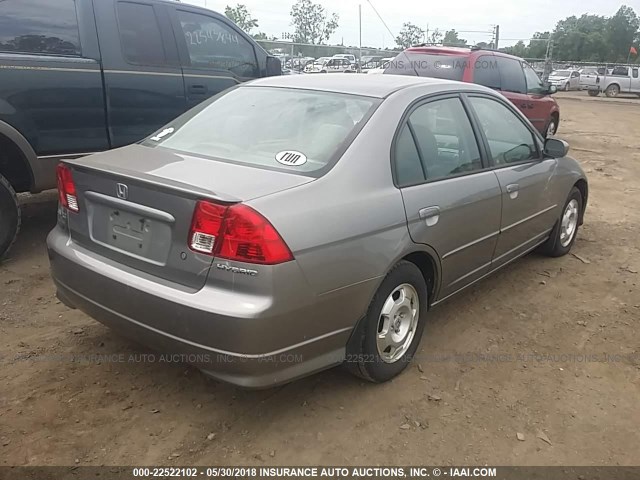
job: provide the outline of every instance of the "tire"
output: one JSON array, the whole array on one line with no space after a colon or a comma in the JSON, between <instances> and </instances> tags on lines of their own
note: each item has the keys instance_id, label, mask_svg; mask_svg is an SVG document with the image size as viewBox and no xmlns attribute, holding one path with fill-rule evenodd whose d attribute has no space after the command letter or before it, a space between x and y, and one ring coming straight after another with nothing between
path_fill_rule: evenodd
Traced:
<instances>
[{"instance_id":1,"label":"tire","mask_svg":"<svg viewBox=\"0 0 640 480\"><path fill-rule=\"evenodd\" d=\"M564 87L564 91L566 92L570 91L570 87L569 83L566 83Z\"/></svg>"},{"instance_id":2,"label":"tire","mask_svg":"<svg viewBox=\"0 0 640 480\"><path fill-rule=\"evenodd\" d=\"M620 92L620 87L616 84L611 84L605 91L605 95L610 98L614 98L618 96Z\"/></svg>"},{"instance_id":3,"label":"tire","mask_svg":"<svg viewBox=\"0 0 640 480\"><path fill-rule=\"evenodd\" d=\"M594 97L595 97L599 96L600 92L598 90L594 90L590 89L588 92L589 96Z\"/></svg>"},{"instance_id":4,"label":"tire","mask_svg":"<svg viewBox=\"0 0 640 480\"><path fill-rule=\"evenodd\" d=\"M553 137L556 134L559 127L559 119L554 115L553 114L544 132L544 137L547 138Z\"/></svg>"},{"instance_id":5,"label":"tire","mask_svg":"<svg viewBox=\"0 0 640 480\"><path fill-rule=\"evenodd\" d=\"M0 175L0 260L5 256L16 239L21 223L21 212L16 193L11 185L6 178Z\"/></svg>"},{"instance_id":6,"label":"tire","mask_svg":"<svg viewBox=\"0 0 640 480\"><path fill-rule=\"evenodd\" d=\"M575 187L573 187L563 207L562 212L551 233L549 238L541 248L542 253L551 257L558 257L563 256L569 253L576 239L580 224L583 208L583 199L580 191ZM566 236L567 233L565 227L564 218L568 211L570 205L575 208L571 217L575 223L568 239Z\"/></svg>"},{"instance_id":7,"label":"tire","mask_svg":"<svg viewBox=\"0 0 640 480\"><path fill-rule=\"evenodd\" d=\"M426 282L420 270L412 262L400 261L386 276L373 298L366 315L359 323L347 347L347 366L353 374L374 383L386 382L401 373L412 359L419 345L426 321L428 296ZM390 340L397 339L399 347L395 351L392 359L393 347L388 347L390 351L386 352L383 346L379 346L379 332L387 330L386 338ZM408 300L413 296L413 301L398 309L388 309L389 305L398 306L396 302L402 298L401 288L405 293L404 298ZM391 311L387 316L383 314L384 310ZM393 325L394 316L397 321L395 329ZM383 338L380 343L386 343Z\"/></svg>"}]
</instances>

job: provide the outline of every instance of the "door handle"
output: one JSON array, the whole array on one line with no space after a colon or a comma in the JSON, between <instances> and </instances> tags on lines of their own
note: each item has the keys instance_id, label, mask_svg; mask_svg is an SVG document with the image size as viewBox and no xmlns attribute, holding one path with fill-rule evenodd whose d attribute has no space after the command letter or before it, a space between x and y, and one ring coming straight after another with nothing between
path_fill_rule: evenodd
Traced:
<instances>
[{"instance_id":1,"label":"door handle","mask_svg":"<svg viewBox=\"0 0 640 480\"><path fill-rule=\"evenodd\" d=\"M511 199L516 199L518 196L519 189L519 185L517 184L511 184L507 185L506 190L509 195Z\"/></svg>"},{"instance_id":2,"label":"door handle","mask_svg":"<svg viewBox=\"0 0 640 480\"><path fill-rule=\"evenodd\" d=\"M434 226L439 220L440 212L440 208L437 206L433 206L431 207L427 207L419 210L419 217L426 222L427 226Z\"/></svg>"},{"instance_id":3,"label":"door handle","mask_svg":"<svg viewBox=\"0 0 640 480\"><path fill-rule=\"evenodd\" d=\"M207 92L207 87L204 85L190 85L189 90L192 93L203 94Z\"/></svg>"}]
</instances>

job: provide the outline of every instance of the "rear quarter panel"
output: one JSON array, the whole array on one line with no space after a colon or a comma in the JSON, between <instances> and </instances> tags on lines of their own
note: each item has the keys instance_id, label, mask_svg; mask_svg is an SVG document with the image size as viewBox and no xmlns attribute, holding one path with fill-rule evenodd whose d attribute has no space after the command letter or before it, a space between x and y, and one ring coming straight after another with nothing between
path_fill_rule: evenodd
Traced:
<instances>
[{"instance_id":1,"label":"rear quarter panel","mask_svg":"<svg viewBox=\"0 0 640 480\"><path fill-rule=\"evenodd\" d=\"M339 161L326 175L308 184L248 202L271 221L290 247L311 289L322 304L330 303L335 306L327 308L327 321L338 327L353 324L364 315L374 293L382 279L399 258L418 248L409 237L401 193L393 184L390 160L391 143L397 126L407 105L403 100L395 101L385 100Z\"/></svg>"}]
</instances>

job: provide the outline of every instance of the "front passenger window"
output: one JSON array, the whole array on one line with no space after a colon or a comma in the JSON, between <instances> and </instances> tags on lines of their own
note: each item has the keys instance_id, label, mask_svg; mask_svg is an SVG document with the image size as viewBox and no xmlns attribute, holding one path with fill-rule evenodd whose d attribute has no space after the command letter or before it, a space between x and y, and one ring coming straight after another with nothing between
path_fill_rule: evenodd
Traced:
<instances>
[{"instance_id":1,"label":"front passenger window","mask_svg":"<svg viewBox=\"0 0 640 480\"><path fill-rule=\"evenodd\" d=\"M470 97L470 101L475 110L489 144L491 156L495 165L503 165L523 162L539 158L538 147L533 134L516 114L507 107L498 101L483 97Z\"/></svg>"}]
</instances>

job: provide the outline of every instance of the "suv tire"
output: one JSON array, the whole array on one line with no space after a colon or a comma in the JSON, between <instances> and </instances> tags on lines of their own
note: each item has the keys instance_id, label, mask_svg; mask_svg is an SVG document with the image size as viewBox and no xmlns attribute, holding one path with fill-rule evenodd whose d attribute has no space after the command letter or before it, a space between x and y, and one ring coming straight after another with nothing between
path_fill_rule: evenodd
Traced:
<instances>
[{"instance_id":1,"label":"suv tire","mask_svg":"<svg viewBox=\"0 0 640 480\"><path fill-rule=\"evenodd\" d=\"M15 190L4 176L0 175L0 259L2 259L16 239L21 223L21 212Z\"/></svg>"}]
</instances>

